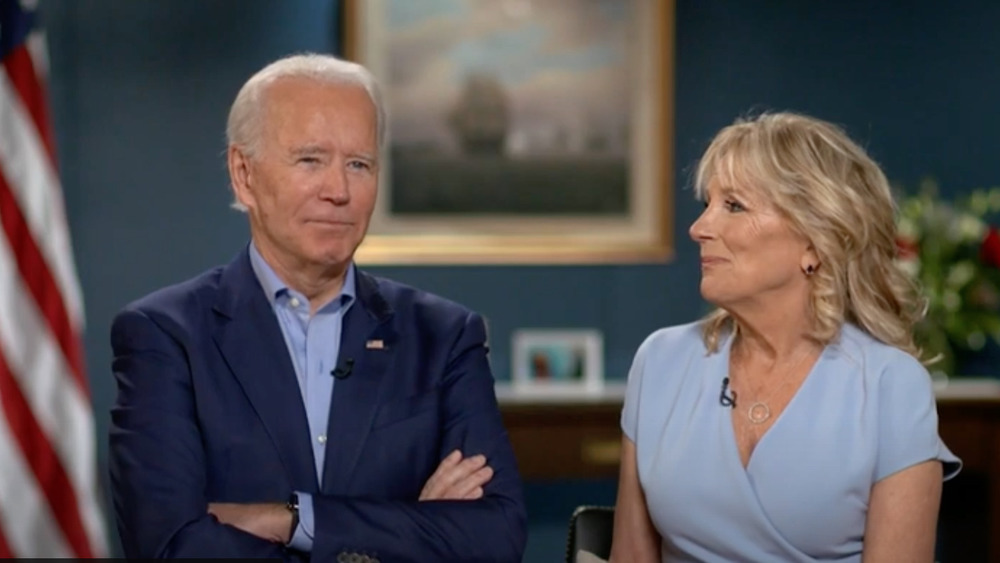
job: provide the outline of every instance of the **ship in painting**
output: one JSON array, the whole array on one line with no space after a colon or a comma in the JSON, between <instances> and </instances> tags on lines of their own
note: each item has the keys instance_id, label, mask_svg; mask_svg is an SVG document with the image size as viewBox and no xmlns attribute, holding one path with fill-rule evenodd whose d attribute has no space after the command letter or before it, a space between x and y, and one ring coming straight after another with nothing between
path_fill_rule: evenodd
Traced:
<instances>
[{"instance_id":1,"label":"ship in painting","mask_svg":"<svg viewBox=\"0 0 1000 563\"><path fill-rule=\"evenodd\" d=\"M509 126L509 101L502 85L496 77L488 74L474 73L466 77L462 90L448 117L450 126L456 137L463 153L469 155L503 155Z\"/></svg>"}]
</instances>

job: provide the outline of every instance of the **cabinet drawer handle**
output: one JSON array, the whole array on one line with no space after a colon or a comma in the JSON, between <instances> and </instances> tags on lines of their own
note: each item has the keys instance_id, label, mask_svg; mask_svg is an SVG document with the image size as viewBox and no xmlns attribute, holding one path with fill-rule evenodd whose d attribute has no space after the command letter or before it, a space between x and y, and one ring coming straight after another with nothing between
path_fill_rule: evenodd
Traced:
<instances>
[{"instance_id":1,"label":"cabinet drawer handle","mask_svg":"<svg viewBox=\"0 0 1000 563\"><path fill-rule=\"evenodd\" d=\"M590 440L581 444L581 458L586 463L600 465L616 465L620 462L621 446L620 440Z\"/></svg>"}]
</instances>

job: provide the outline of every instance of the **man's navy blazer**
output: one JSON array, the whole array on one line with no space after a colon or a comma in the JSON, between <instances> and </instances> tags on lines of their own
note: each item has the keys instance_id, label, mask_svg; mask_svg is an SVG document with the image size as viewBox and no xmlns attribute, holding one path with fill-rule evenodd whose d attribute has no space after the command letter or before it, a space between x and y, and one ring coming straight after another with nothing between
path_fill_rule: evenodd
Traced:
<instances>
[{"instance_id":1,"label":"man's navy blazer","mask_svg":"<svg viewBox=\"0 0 1000 563\"><path fill-rule=\"evenodd\" d=\"M356 302L344 316L339 358L355 360L349 376L336 381L330 411L322 485L318 484L306 415L291 359L276 317L252 269L246 249L228 265L150 295L126 307L113 321L111 337L118 394L111 413L110 468L117 523L126 557L279 557L291 561L311 557L222 524L206 512L209 502L284 502L294 490L314 494L315 534L311 558L333 562L342 554L358 553L380 561L520 561L525 543L526 515L515 458L497 406L481 317L450 301L356 269ZM483 453L495 473L481 500L417 502L421 489L442 459L455 448L467 456Z\"/></svg>"}]
</instances>

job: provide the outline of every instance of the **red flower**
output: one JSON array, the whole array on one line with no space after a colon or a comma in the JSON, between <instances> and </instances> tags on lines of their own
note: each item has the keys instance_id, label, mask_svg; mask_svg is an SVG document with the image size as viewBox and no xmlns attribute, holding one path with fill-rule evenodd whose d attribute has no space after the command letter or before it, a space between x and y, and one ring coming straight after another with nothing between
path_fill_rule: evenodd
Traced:
<instances>
[{"instance_id":1,"label":"red flower","mask_svg":"<svg viewBox=\"0 0 1000 563\"><path fill-rule=\"evenodd\" d=\"M980 247L980 257L982 261L988 265L995 267L1000 268L1000 231L995 227L990 227Z\"/></svg>"},{"instance_id":2,"label":"red flower","mask_svg":"<svg viewBox=\"0 0 1000 563\"><path fill-rule=\"evenodd\" d=\"M916 242L910 239L897 237L896 242L896 246L897 256L899 259L906 260L918 257L919 252L919 248Z\"/></svg>"}]
</instances>

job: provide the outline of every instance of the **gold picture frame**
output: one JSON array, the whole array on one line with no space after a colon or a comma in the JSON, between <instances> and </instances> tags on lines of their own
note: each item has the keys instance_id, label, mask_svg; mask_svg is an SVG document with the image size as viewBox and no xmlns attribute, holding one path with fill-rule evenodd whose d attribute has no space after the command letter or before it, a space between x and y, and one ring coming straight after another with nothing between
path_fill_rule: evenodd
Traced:
<instances>
[{"instance_id":1,"label":"gold picture frame","mask_svg":"<svg viewBox=\"0 0 1000 563\"><path fill-rule=\"evenodd\" d=\"M673 127L674 0L611 0L585 3L475 0L437 4L404 0L343 0L341 14L344 57L364 64L379 78L389 115L388 133L380 166L380 192L369 231L355 258L362 264L578 264L663 262L673 255Z\"/></svg>"}]
</instances>

